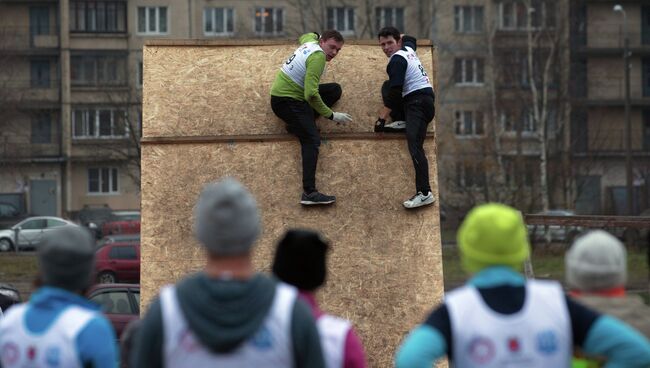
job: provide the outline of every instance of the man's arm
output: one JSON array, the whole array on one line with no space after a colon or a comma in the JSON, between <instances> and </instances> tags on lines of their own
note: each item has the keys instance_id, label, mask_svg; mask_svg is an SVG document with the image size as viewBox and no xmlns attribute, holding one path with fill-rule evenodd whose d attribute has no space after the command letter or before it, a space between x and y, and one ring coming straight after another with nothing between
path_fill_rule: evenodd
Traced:
<instances>
[{"instance_id":1,"label":"man's arm","mask_svg":"<svg viewBox=\"0 0 650 368\"><path fill-rule=\"evenodd\" d=\"M304 98L313 109L320 115L327 118L331 118L333 114L332 110L324 103L319 93L319 88L320 78L325 67L326 59L324 52L314 52L306 59L306 72L304 84Z\"/></svg>"},{"instance_id":2,"label":"man's arm","mask_svg":"<svg viewBox=\"0 0 650 368\"><path fill-rule=\"evenodd\" d=\"M133 337L133 345L131 359L131 367L163 367L162 353L163 347L163 338L164 334L162 320L162 312L159 298L156 299L151 305L143 319L140 327Z\"/></svg>"},{"instance_id":3,"label":"man's arm","mask_svg":"<svg viewBox=\"0 0 650 368\"><path fill-rule=\"evenodd\" d=\"M116 343L117 339L113 328L104 317L94 317L80 333L77 337L76 344L82 362L96 368L114 368L118 366L118 348Z\"/></svg>"},{"instance_id":4,"label":"man's arm","mask_svg":"<svg viewBox=\"0 0 650 368\"><path fill-rule=\"evenodd\" d=\"M402 47L404 48L408 46L409 47L416 51L417 47L417 41L415 37L405 35L401 37L402 43Z\"/></svg>"},{"instance_id":5,"label":"man's arm","mask_svg":"<svg viewBox=\"0 0 650 368\"><path fill-rule=\"evenodd\" d=\"M590 329L582 347L585 354L595 356L602 356L606 357L606 362L605 367L611 368L620 367L632 368L639 367L650 367L650 342L636 330L623 322L611 316L602 315L595 322Z\"/></svg>"},{"instance_id":6,"label":"man's arm","mask_svg":"<svg viewBox=\"0 0 650 368\"><path fill-rule=\"evenodd\" d=\"M308 306L302 300L296 300L294 305L291 326L292 340L294 360L294 367L299 368L325 368L325 365L318 331L313 318L312 313Z\"/></svg>"}]
</instances>

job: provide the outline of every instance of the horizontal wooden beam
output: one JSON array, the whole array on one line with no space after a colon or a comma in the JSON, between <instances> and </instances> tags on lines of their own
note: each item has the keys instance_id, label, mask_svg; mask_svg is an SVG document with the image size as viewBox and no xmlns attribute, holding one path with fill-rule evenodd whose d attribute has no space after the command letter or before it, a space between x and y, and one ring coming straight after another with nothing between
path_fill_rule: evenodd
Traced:
<instances>
[{"instance_id":1,"label":"horizontal wooden beam","mask_svg":"<svg viewBox=\"0 0 650 368\"><path fill-rule=\"evenodd\" d=\"M650 217L630 216L596 216L586 215L564 216L538 215L536 214L524 214L526 224L548 226L554 225L559 226L579 226L589 228L613 228L617 227L634 228L650 228Z\"/></svg>"},{"instance_id":2,"label":"horizontal wooden beam","mask_svg":"<svg viewBox=\"0 0 650 368\"><path fill-rule=\"evenodd\" d=\"M145 46L257 46L290 45L294 44L298 47L296 39L215 39L151 39L146 41L145 42ZM358 39L344 41L346 45L356 45L377 46L379 49L378 41L366 39L359 40ZM429 39L417 40L417 46L433 46L433 42Z\"/></svg>"},{"instance_id":3,"label":"horizontal wooden beam","mask_svg":"<svg viewBox=\"0 0 650 368\"><path fill-rule=\"evenodd\" d=\"M248 142L291 141L298 139L294 136L289 134L260 134L258 135L232 135L210 136L189 136L169 137L165 136L157 137L145 137L141 138L141 144L180 144L215 143ZM385 133L363 132L350 132L348 133L328 133L320 135L323 141L332 140L383 140L406 139L405 135L401 133ZM429 132L425 138L430 139L435 138L435 133Z\"/></svg>"}]
</instances>

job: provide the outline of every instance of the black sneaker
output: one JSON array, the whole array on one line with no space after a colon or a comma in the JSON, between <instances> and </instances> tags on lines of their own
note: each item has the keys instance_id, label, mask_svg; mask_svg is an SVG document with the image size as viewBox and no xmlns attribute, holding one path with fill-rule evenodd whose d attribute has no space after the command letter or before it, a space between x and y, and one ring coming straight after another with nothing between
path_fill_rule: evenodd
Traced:
<instances>
[{"instance_id":1,"label":"black sneaker","mask_svg":"<svg viewBox=\"0 0 650 368\"><path fill-rule=\"evenodd\" d=\"M325 205L334 203L336 200L335 196L326 195L321 193L317 191L315 191L309 194L303 193L300 203L303 205Z\"/></svg>"}]
</instances>

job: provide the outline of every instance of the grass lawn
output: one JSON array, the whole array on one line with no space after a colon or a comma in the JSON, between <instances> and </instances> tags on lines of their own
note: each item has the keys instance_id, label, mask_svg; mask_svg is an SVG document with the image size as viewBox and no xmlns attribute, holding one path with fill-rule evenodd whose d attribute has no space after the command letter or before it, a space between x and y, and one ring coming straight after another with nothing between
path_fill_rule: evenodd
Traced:
<instances>
[{"instance_id":1,"label":"grass lawn","mask_svg":"<svg viewBox=\"0 0 650 368\"><path fill-rule=\"evenodd\" d=\"M557 280L564 283L564 251L559 249L551 249L544 250L536 250L532 256L533 268L536 278ZM628 281L627 286L629 290L644 292L647 298L648 284L648 268L645 251L636 249L628 250ZM445 289L448 290L461 285L467 279L467 275L461 270L458 250L456 246L445 246L443 249L443 268L445 285Z\"/></svg>"}]
</instances>

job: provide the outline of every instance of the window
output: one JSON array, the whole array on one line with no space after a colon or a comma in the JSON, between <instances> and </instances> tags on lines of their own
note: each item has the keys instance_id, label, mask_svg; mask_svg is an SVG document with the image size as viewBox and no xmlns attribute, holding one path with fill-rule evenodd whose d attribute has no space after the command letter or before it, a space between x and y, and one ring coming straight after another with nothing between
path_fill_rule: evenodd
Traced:
<instances>
[{"instance_id":1,"label":"window","mask_svg":"<svg viewBox=\"0 0 650 368\"><path fill-rule=\"evenodd\" d=\"M118 168L88 168L88 194L103 194L118 193Z\"/></svg>"},{"instance_id":2,"label":"window","mask_svg":"<svg viewBox=\"0 0 650 368\"><path fill-rule=\"evenodd\" d=\"M52 131L51 116L49 112L41 112L33 115L31 121L31 143L40 144L48 144L52 142Z\"/></svg>"},{"instance_id":3,"label":"window","mask_svg":"<svg viewBox=\"0 0 650 368\"><path fill-rule=\"evenodd\" d=\"M29 22L31 35L46 35L53 34L54 30L54 27L50 27L50 20L49 5L42 6L30 6L29 9L30 18Z\"/></svg>"},{"instance_id":4,"label":"window","mask_svg":"<svg viewBox=\"0 0 650 368\"><path fill-rule=\"evenodd\" d=\"M502 126L504 133L509 133L516 134L519 125L521 125L522 133L523 135L535 133L537 132L536 123L532 115L532 112L527 109L523 109L518 115L513 111L500 111L500 118ZM551 119L549 116L549 120Z\"/></svg>"},{"instance_id":5,"label":"window","mask_svg":"<svg viewBox=\"0 0 650 368\"><path fill-rule=\"evenodd\" d=\"M137 259L137 254L135 248L132 246L113 246L109 253L109 259L116 259L133 260Z\"/></svg>"},{"instance_id":6,"label":"window","mask_svg":"<svg viewBox=\"0 0 650 368\"><path fill-rule=\"evenodd\" d=\"M204 33L205 35L222 36L232 35L234 32L234 8L213 7L215 8L205 8L203 15Z\"/></svg>"},{"instance_id":7,"label":"window","mask_svg":"<svg viewBox=\"0 0 650 368\"><path fill-rule=\"evenodd\" d=\"M391 26L395 27L404 33L404 8L400 7L376 7L376 29L378 30L384 27Z\"/></svg>"},{"instance_id":8,"label":"window","mask_svg":"<svg viewBox=\"0 0 650 368\"><path fill-rule=\"evenodd\" d=\"M111 291L94 295L89 299L93 302L100 305L103 312L109 314L135 314L131 305L129 301L129 297L127 291Z\"/></svg>"},{"instance_id":9,"label":"window","mask_svg":"<svg viewBox=\"0 0 650 368\"><path fill-rule=\"evenodd\" d=\"M643 150L646 151L650 151L650 109L647 109L643 110Z\"/></svg>"},{"instance_id":10,"label":"window","mask_svg":"<svg viewBox=\"0 0 650 368\"><path fill-rule=\"evenodd\" d=\"M456 136L467 137L479 137L484 135L483 115L482 112L476 111L455 111L455 132Z\"/></svg>"},{"instance_id":11,"label":"window","mask_svg":"<svg viewBox=\"0 0 650 368\"><path fill-rule=\"evenodd\" d=\"M456 168L456 185L460 188L479 188L485 186L485 172L482 167L481 163L471 162L458 162Z\"/></svg>"},{"instance_id":12,"label":"window","mask_svg":"<svg viewBox=\"0 0 650 368\"><path fill-rule=\"evenodd\" d=\"M168 8L161 6L157 7L138 7L137 33L142 34L151 35L164 34L168 34Z\"/></svg>"},{"instance_id":13,"label":"window","mask_svg":"<svg viewBox=\"0 0 650 368\"><path fill-rule=\"evenodd\" d=\"M20 226L22 230L37 230L46 228L46 220L44 219L37 219L33 220L27 221L21 224Z\"/></svg>"},{"instance_id":14,"label":"window","mask_svg":"<svg viewBox=\"0 0 650 368\"><path fill-rule=\"evenodd\" d=\"M482 85L484 80L484 66L483 59L477 58L457 58L454 65L455 83L459 85Z\"/></svg>"},{"instance_id":15,"label":"window","mask_svg":"<svg viewBox=\"0 0 650 368\"><path fill-rule=\"evenodd\" d=\"M650 6L642 6L641 11L642 15L641 16L642 19L641 24L641 30L642 38L641 43L644 45L650 45Z\"/></svg>"},{"instance_id":16,"label":"window","mask_svg":"<svg viewBox=\"0 0 650 368\"><path fill-rule=\"evenodd\" d=\"M121 86L126 85L126 56L121 54L117 55L111 54L104 54L94 55L75 55L71 56L71 82L72 86Z\"/></svg>"},{"instance_id":17,"label":"window","mask_svg":"<svg viewBox=\"0 0 650 368\"><path fill-rule=\"evenodd\" d=\"M101 108L74 108L72 114L73 138L77 139L100 138L124 138L128 136L128 132L126 122L126 111L121 109Z\"/></svg>"},{"instance_id":18,"label":"window","mask_svg":"<svg viewBox=\"0 0 650 368\"><path fill-rule=\"evenodd\" d=\"M503 161L506 185L512 187L516 186L519 181L523 180L523 186L527 187L531 187L534 185L535 177L535 171L538 166L538 162L529 158L522 158L523 162L520 164L523 166L519 171L518 168L517 159L509 157L504 157Z\"/></svg>"},{"instance_id":19,"label":"window","mask_svg":"<svg viewBox=\"0 0 650 368\"><path fill-rule=\"evenodd\" d=\"M531 16L530 22L533 29L554 28L556 21L556 9L554 0L532 0L530 9L527 8L525 2L521 0L508 0L498 3L498 27L502 30L527 30L528 26L528 16Z\"/></svg>"},{"instance_id":20,"label":"window","mask_svg":"<svg viewBox=\"0 0 650 368\"><path fill-rule=\"evenodd\" d=\"M122 33L126 32L126 22L127 16L126 5L127 1L70 1L70 32L85 33Z\"/></svg>"},{"instance_id":21,"label":"window","mask_svg":"<svg viewBox=\"0 0 650 368\"><path fill-rule=\"evenodd\" d=\"M502 54L501 71L502 87L507 87L511 88L518 87L530 87L527 51L517 50L507 51Z\"/></svg>"},{"instance_id":22,"label":"window","mask_svg":"<svg viewBox=\"0 0 650 368\"><path fill-rule=\"evenodd\" d=\"M50 88L50 61L41 59L32 59L31 62L31 88Z\"/></svg>"},{"instance_id":23,"label":"window","mask_svg":"<svg viewBox=\"0 0 650 368\"><path fill-rule=\"evenodd\" d=\"M334 29L338 30L341 34L354 34L355 28L355 13L354 8L348 7L327 7L327 29Z\"/></svg>"},{"instance_id":24,"label":"window","mask_svg":"<svg viewBox=\"0 0 650 368\"><path fill-rule=\"evenodd\" d=\"M66 225L66 222L60 220L54 219L47 219L47 228L52 228L64 226Z\"/></svg>"},{"instance_id":25,"label":"window","mask_svg":"<svg viewBox=\"0 0 650 368\"><path fill-rule=\"evenodd\" d=\"M484 15L484 10L483 6L454 6L454 24L456 32L465 33L478 33L483 31Z\"/></svg>"},{"instance_id":26,"label":"window","mask_svg":"<svg viewBox=\"0 0 650 368\"><path fill-rule=\"evenodd\" d=\"M257 7L255 10L254 29L256 34L269 36L278 35L282 35L284 31L283 27L284 23L284 13L282 8Z\"/></svg>"},{"instance_id":27,"label":"window","mask_svg":"<svg viewBox=\"0 0 650 368\"><path fill-rule=\"evenodd\" d=\"M650 97L650 58L643 58L643 97Z\"/></svg>"}]
</instances>

